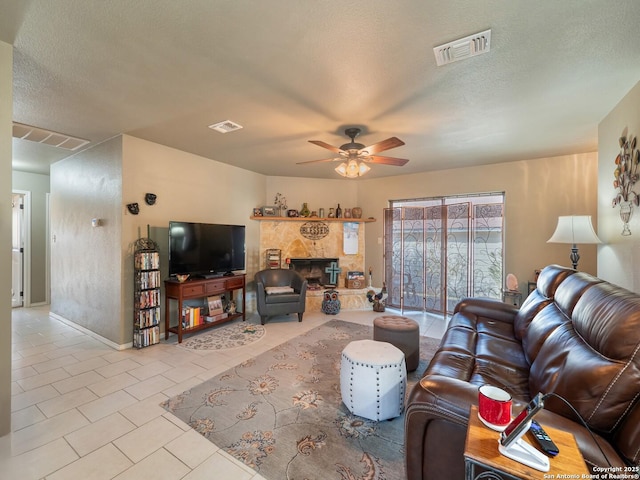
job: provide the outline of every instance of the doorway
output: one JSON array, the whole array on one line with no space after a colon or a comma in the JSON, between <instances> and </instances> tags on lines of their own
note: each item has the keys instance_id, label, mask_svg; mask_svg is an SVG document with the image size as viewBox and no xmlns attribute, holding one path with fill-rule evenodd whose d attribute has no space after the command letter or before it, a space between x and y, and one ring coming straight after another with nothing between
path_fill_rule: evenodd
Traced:
<instances>
[{"instance_id":1,"label":"doorway","mask_svg":"<svg viewBox=\"0 0 640 480\"><path fill-rule=\"evenodd\" d=\"M11 300L12 308L25 307L31 306L30 286L31 278L30 274L31 270L31 258L30 254L31 244L31 230L30 226L31 218L31 192L20 190L13 190L12 195L12 273Z\"/></svg>"},{"instance_id":2,"label":"doorway","mask_svg":"<svg viewBox=\"0 0 640 480\"><path fill-rule=\"evenodd\" d=\"M501 298L503 270L503 243L504 193L497 193L391 201L391 208L385 210L384 222L385 240L385 278L389 294L387 305L403 310L417 310L450 315L458 301L467 296L480 296Z\"/></svg>"},{"instance_id":3,"label":"doorway","mask_svg":"<svg viewBox=\"0 0 640 480\"><path fill-rule=\"evenodd\" d=\"M24 306L24 239L25 235L24 228L24 194L14 192L12 195L12 271L11 302L12 308L15 308Z\"/></svg>"}]
</instances>

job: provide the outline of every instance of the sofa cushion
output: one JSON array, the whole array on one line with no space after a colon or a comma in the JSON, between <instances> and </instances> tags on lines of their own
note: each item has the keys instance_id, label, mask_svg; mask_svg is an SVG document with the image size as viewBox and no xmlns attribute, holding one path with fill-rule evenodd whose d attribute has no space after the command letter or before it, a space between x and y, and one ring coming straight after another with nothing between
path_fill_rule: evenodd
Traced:
<instances>
[{"instance_id":1,"label":"sofa cushion","mask_svg":"<svg viewBox=\"0 0 640 480\"><path fill-rule=\"evenodd\" d=\"M454 315L441 341L440 347L424 375L441 375L465 381L477 386L488 384L501 387L506 390L515 398L525 401L529 401L528 386L529 365L524 356L521 345L514 337L512 323L477 315L471 312L483 312L483 310L471 308L474 302L470 300L468 306Z\"/></svg>"},{"instance_id":2,"label":"sofa cushion","mask_svg":"<svg viewBox=\"0 0 640 480\"><path fill-rule=\"evenodd\" d=\"M541 272L536 283L536 288L525 300L521 306L514 320L514 334L516 339L522 339L524 336L530 323L540 311L553 302L557 289L565 279L576 273L574 270L556 265L551 265L544 268ZM531 362L532 358L527 358Z\"/></svg>"},{"instance_id":3,"label":"sofa cushion","mask_svg":"<svg viewBox=\"0 0 640 480\"><path fill-rule=\"evenodd\" d=\"M521 339L524 352L528 362L533 363L537 356L542 345L553 330L570 319L576 304L586 290L591 286L603 281L588 274L571 270L572 274L562 276L566 279L560 284L553 282L543 282L542 286L548 294L552 294L553 298L546 299L538 290L528 298L516 317L515 324L516 337ZM547 273L558 273L555 268L545 268L541 274L541 278L547 278ZM554 291L550 285L554 285Z\"/></svg>"},{"instance_id":4,"label":"sofa cushion","mask_svg":"<svg viewBox=\"0 0 640 480\"><path fill-rule=\"evenodd\" d=\"M293 293L294 291L293 287L287 286L265 286L265 291L267 295L271 295L289 293Z\"/></svg>"},{"instance_id":5,"label":"sofa cushion","mask_svg":"<svg viewBox=\"0 0 640 480\"><path fill-rule=\"evenodd\" d=\"M267 295L265 299L265 304L270 305L288 303L295 303L300 301L300 294L296 293L280 293L282 294L271 295Z\"/></svg>"},{"instance_id":6,"label":"sofa cushion","mask_svg":"<svg viewBox=\"0 0 640 480\"><path fill-rule=\"evenodd\" d=\"M590 286L576 303L570 321L565 322L550 333L540 348L539 352L531 366L530 377L530 392L556 393L571 403L592 428L604 433L613 432L622 417L638 399L640 380L640 297L619 287L604 283L598 283ZM559 400L551 398L546 404L546 408L570 418L574 418L574 413ZM536 318L530 329L542 318Z\"/></svg>"}]
</instances>

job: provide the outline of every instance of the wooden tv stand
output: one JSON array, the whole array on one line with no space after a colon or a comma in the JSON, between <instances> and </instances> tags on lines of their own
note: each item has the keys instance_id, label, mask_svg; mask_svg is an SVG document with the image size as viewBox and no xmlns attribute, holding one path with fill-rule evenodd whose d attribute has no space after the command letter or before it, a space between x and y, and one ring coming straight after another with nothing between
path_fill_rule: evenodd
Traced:
<instances>
[{"instance_id":1,"label":"wooden tv stand","mask_svg":"<svg viewBox=\"0 0 640 480\"><path fill-rule=\"evenodd\" d=\"M223 276L204 279L194 279L181 283L176 280L165 280L165 340L169 338L169 332L178 334L178 343L181 343L183 334L199 331L241 317L245 322L245 296L245 274L237 274L230 276ZM182 324L181 314L184 300L202 299L212 295L218 295L229 292L230 300L234 298L234 294L236 290L241 290L242 302L240 306L236 300L238 312L234 314L229 314L227 318L185 329ZM178 304L178 317L176 326L171 326L171 312L169 308L171 300L176 300Z\"/></svg>"}]
</instances>

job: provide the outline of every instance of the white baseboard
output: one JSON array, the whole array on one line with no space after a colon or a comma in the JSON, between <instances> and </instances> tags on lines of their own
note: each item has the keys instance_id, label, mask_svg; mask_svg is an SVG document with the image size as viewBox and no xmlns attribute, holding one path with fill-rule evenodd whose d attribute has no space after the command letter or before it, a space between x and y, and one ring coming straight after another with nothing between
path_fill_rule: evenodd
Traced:
<instances>
[{"instance_id":1,"label":"white baseboard","mask_svg":"<svg viewBox=\"0 0 640 480\"><path fill-rule=\"evenodd\" d=\"M131 348L133 346L132 342L120 345L82 326L59 315L49 311L49 316L58 320L65 324L82 332L101 342L108 346L117 350L123 350Z\"/></svg>"},{"instance_id":2,"label":"white baseboard","mask_svg":"<svg viewBox=\"0 0 640 480\"><path fill-rule=\"evenodd\" d=\"M35 302L30 304L29 307L39 307L48 305L48 302L44 301L46 302Z\"/></svg>"}]
</instances>

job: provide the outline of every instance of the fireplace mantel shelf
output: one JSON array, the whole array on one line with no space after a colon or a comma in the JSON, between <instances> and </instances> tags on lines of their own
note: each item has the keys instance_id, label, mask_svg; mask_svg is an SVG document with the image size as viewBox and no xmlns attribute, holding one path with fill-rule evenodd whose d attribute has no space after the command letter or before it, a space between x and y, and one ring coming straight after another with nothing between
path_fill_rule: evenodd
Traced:
<instances>
[{"instance_id":1,"label":"fireplace mantel shelf","mask_svg":"<svg viewBox=\"0 0 640 480\"><path fill-rule=\"evenodd\" d=\"M331 218L309 217L287 217L265 216L251 216L250 219L252 220L265 221L281 221L290 222L288 221L299 222L303 221L306 222L312 221L335 222L342 222L367 223L374 222L377 220L371 217L369 218Z\"/></svg>"}]
</instances>

